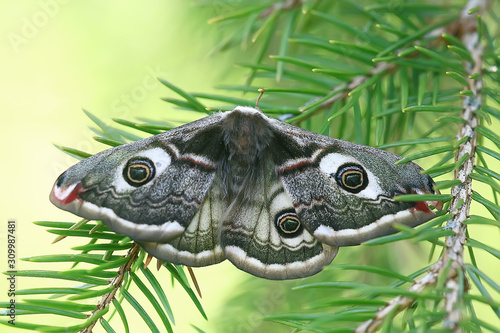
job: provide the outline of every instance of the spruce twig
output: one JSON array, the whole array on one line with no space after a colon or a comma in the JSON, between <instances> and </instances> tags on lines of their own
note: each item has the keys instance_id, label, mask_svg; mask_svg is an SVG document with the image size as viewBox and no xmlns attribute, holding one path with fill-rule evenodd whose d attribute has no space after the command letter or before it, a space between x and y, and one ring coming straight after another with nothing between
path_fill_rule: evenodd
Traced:
<instances>
[{"instance_id":1,"label":"spruce twig","mask_svg":"<svg viewBox=\"0 0 500 333\"><path fill-rule=\"evenodd\" d=\"M448 290L445 295L445 307L446 315L442 326L456 333L461 332L460 323L463 311L460 307L463 292L462 288L468 289L467 283L460 283L460 276L465 277L463 255L464 246L466 239L466 226L464 222L468 219L472 197L472 180L470 176L473 172L476 144L475 128L478 124L478 119L475 112L481 108L482 104L481 89L483 85L481 76L473 79L468 78L468 85L464 88L473 92L473 96L464 96L462 100L462 110L461 117L464 121L457 134L457 142L462 142L457 148L454 162L463 161L454 175L454 180L460 180L460 184L452 187L451 192L453 197L449 209L453 218L448 221L446 227L454 231L454 235L445 237L445 248L441 256L424 277L414 282L409 291L420 292L427 286L436 285L439 275L447 273L445 285ZM466 62L464 67L469 77L475 73L481 73L483 50L480 43L476 17L468 14L469 9L479 6L483 12L488 6L488 0L469 0L462 12L460 22L456 25L461 27L461 40L472 56L473 62ZM415 298L398 296L378 311L374 318L365 322L358 327L355 332L375 332L383 323L387 316L393 316L397 313L411 306Z\"/></svg>"},{"instance_id":2,"label":"spruce twig","mask_svg":"<svg viewBox=\"0 0 500 333\"><path fill-rule=\"evenodd\" d=\"M110 284L114 287L111 292L104 294L101 299L96 306L95 310L92 312L91 316L107 307L113 300L117 291L118 291L121 286L126 274L131 271L131 267L137 258L140 251L140 247L136 242L134 245L129 251L126 257L130 259L123 265L119 269L116 277L112 280ZM97 322L100 317L96 317L92 323L87 327L80 332L82 333L91 333L93 328Z\"/></svg>"},{"instance_id":3,"label":"spruce twig","mask_svg":"<svg viewBox=\"0 0 500 333\"><path fill-rule=\"evenodd\" d=\"M311 111L301 117L295 123L299 123L332 106L336 102L348 98L359 87L360 87L368 81L379 75L381 76L385 76L390 74L397 70L400 66L395 62L382 61L381 59L372 59L377 64L370 70L368 74L361 74L354 77L349 81L334 87L328 94L332 96L331 98L325 100ZM436 38L442 35L444 31L450 27L446 26L440 26L426 33L424 37L434 37L430 42L431 44L436 42ZM452 22L451 25L455 25L456 22Z\"/></svg>"},{"instance_id":4,"label":"spruce twig","mask_svg":"<svg viewBox=\"0 0 500 333\"><path fill-rule=\"evenodd\" d=\"M379 62L370 72L368 75L360 75L356 76L350 81L340 85L336 86L333 90L328 93L334 96L322 102L315 110L300 118L297 122L297 124L311 117L317 113L326 109L333 105L336 101L346 99L350 94L353 90L360 86L371 78L375 76L383 73L387 74L392 72L397 69L397 65L393 63L383 62Z\"/></svg>"},{"instance_id":5,"label":"spruce twig","mask_svg":"<svg viewBox=\"0 0 500 333\"><path fill-rule=\"evenodd\" d=\"M285 0L285 1L274 3L267 8L262 11L259 16L261 19L269 17L273 15L276 11L289 10L302 5L304 3L308 1L309 0Z\"/></svg>"},{"instance_id":6,"label":"spruce twig","mask_svg":"<svg viewBox=\"0 0 500 333\"><path fill-rule=\"evenodd\" d=\"M455 158L456 162L464 159L463 163L455 172L454 179L460 180L462 184L452 187L451 192L453 198L449 207L454 219L448 221L447 226L455 232L455 236L448 236L445 241L445 250L443 254L443 264L451 260L452 275L447 278L446 287L451 290L445 295L445 307L447 314L444 321L444 327L449 328L455 332L460 332L459 323L462 312L459 308L461 289L458 271L464 272L463 250L466 239L466 227L464 223L470 214L470 206L472 199L472 180L470 176L473 172L477 137L475 131L478 121L475 111L479 110L482 105L481 89L483 84L481 75L476 79L468 79L468 84L465 88L473 92L473 96L464 96L462 102L462 112L461 117L466 121L460 128L456 140L462 143L462 139L466 138L463 143L459 145ZM469 0L466 7L462 12L461 21L463 30L462 41L473 58L473 62L466 62L464 66L469 77L475 73L481 73L483 49L480 43L476 16L468 15L468 9L478 6L484 11L487 7L488 0Z\"/></svg>"}]
</instances>

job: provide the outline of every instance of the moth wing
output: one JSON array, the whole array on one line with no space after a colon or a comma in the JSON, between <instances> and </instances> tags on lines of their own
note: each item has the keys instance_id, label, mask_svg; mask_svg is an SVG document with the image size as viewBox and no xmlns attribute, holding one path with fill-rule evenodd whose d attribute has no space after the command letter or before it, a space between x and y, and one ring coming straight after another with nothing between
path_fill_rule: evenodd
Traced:
<instances>
[{"instance_id":1,"label":"moth wing","mask_svg":"<svg viewBox=\"0 0 500 333\"><path fill-rule=\"evenodd\" d=\"M373 238L392 233L396 231L393 227L396 222L413 227L430 219L436 215L429 209L428 203L438 207L440 203L432 202L411 202L395 201L393 196L414 193L434 193L432 179L427 175L420 174L421 168L412 162L399 165L395 164L401 157L389 152L332 138L314 133L277 121L273 123L275 139L270 149L276 165L276 171L283 184L285 191L289 196L300 219L307 229L320 241L333 246L345 246L356 245Z\"/></svg>"},{"instance_id":2,"label":"moth wing","mask_svg":"<svg viewBox=\"0 0 500 333\"><path fill-rule=\"evenodd\" d=\"M276 222L281 221L286 223L286 219L290 216L292 224L295 212L292 202L275 173L274 166L269 162L262 165L250 191L246 198L239 198L233 202L222 219L220 242L226 257L237 267L253 275L270 279L288 279L305 277L316 273L333 260L337 253L338 249L324 244L315 239L307 229L300 226L297 230L287 233L282 232Z\"/></svg>"},{"instance_id":3,"label":"moth wing","mask_svg":"<svg viewBox=\"0 0 500 333\"><path fill-rule=\"evenodd\" d=\"M228 207L222 199L218 186L213 186L205 197L200 207L185 230L178 236L166 242L140 242L141 246L150 254L166 262L177 264L181 264L193 267L197 267L211 265L223 261L225 257L220 245L218 230L221 217Z\"/></svg>"},{"instance_id":4,"label":"moth wing","mask_svg":"<svg viewBox=\"0 0 500 333\"><path fill-rule=\"evenodd\" d=\"M209 192L216 174L219 161L223 148L220 137L220 114L215 114L149 138L107 150L90 157L73 166L61 175L56 182L50 196L51 201L58 207L85 218L101 220L113 231L126 235L139 242L168 242L186 231L201 209L203 202L212 202L205 198ZM151 163L154 176L144 184L137 186L130 182L127 166L134 160L145 161L146 166ZM220 222L220 213L210 215L202 214L197 223L204 226L208 223L216 225Z\"/></svg>"}]
</instances>

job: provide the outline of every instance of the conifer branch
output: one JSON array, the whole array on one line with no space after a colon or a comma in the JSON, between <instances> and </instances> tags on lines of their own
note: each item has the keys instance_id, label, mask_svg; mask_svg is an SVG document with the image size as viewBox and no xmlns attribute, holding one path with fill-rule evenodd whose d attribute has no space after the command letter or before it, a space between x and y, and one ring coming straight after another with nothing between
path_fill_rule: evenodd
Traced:
<instances>
[{"instance_id":1,"label":"conifer branch","mask_svg":"<svg viewBox=\"0 0 500 333\"><path fill-rule=\"evenodd\" d=\"M260 15L259 16L261 19L264 18L271 16L277 11L288 10L292 9L298 6L300 6L304 3L308 1L309 0L285 0L285 1L274 3L270 6L262 11Z\"/></svg>"},{"instance_id":2,"label":"conifer branch","mask_svg":"<svg viewBox=\"0 0 500 333\"><path fill-rule=\"evenodd\" d=\"M385 75L390 73L397 69L397 65L393 63L383 62L379 62L370 72L368 75L358 75L351 79L350 81L337 86L329 93L333 95L332 97L323 101L315 111L309 113L305 116L300 118L297 122L297 124L309 118L315 114L333 105L336 101L346 99L351 91L360 86L367 81L373 77L379 74L384 73Z\"/></svg>"},{"instance_id":3,"label":"conifer branch","mask_svg":"<svg viewBox=\"0 0 500 333\"><path fill-rule=\"evenodd\" d=\"M394 316L405 309L410 307L415 300L413 297L403 296L398 296L393 299L384 307L380 309L373 318L363 323L355 329L355 333L366 333L364 332L372 333L377 331L388 316ZM440 272L443 267L443 262L441 257L438 262L432 266L424 277L414 282L414 283L408 290L411 292L421 292L426 288L424 287L435 285Z\"/></svg>"},{"instance_id":4,"label":"conifer branch","mask_svg":"<svg viewBox=\"0 0 500 333\"><path fill-rule=\"evenodd\" d=\"M473 92L472 96L463 95L462 104L462 112L461 117L466 121L462 125L457 136L457 142L464 142L459 145L455 157L455 162L464 161L455 172L454 179L462 181L460 185L452 187L451 192L453 197L449 209L454 218L448 221L447 225L456 235L446 237L442 263L451 262L451 270L445 285L449 290L445 297L445 309L447 313L443 326L455 332L461 332L459 325L462 312L460 305L462 301L460 297L461 291L460 275L464 276L464 269L463 252L466 239L466 226L464 222L469 216L472 197L472 180L469 175L473 174L475 153L477 145L477 136L474 130L478 124L478 119L475 112L481 108L482 102L481 89L483 85L482 76L477 79L468 79L469 86L464 88ZM480 43L476 16L467 14L469 9L479 6L485 11L488 0L469 0L466 7L462 12L461 19L462 41L471 55L474 62L466 62L464 67L469 77L475 73L481 73L483 49ZM468 288L466 283L464 288Z\"/></svg>"},{"instance_id":5,"label":"conifer branch","mask_svg":"<svg viewBox=\"0 0 500 333\"><path fill-rule=\"evenodd\" d=\"M462 110L461 117L464 121L457 134L457 142L462 142L457 148L455 156L455 163L463 161L454 174L454 180L460 180L460 184L451 188L452 199L449 210L453 218L447 221L446 228L454 231L454 235L446 237L443 254L429 270L425 276L415 282L409 289L412 293L421 291L427 286L436 285L438 278L441 274L446 274L445 286L448 290L445 295L445 308L446 314L443 326L456 333L461 332L460 322L463 311L461 307L463 293L468 289L467 281L465 277L463 255L464 246L466 239L466 226L464 222L469 216L472 193L471 175L473 171L476 146L476 139L475 128L478 124L478 119L475 112L481 108L482 104L481 89L483 85L482 76L474 79L469 77L475 73L481 73L483 50L480 43L476 15L469 15L468 10L479 6L482 12L488 7L488 0L469 0L461 14L461 18L457 25L463 43L472 56L473 62L466 62L464 66L468 78L468 86L463 88L472 92L470 96L464 95L462 102ZM387 316L392 316L411 306L415 298L398 296L377 312L374 318L365 322L357 328L355 332L375 332L383 323Z\"/></svg>"},{"instance_id":6,"label":"conifer branch","mask_svg":"<svg viewBox=\"0 0 500 333\"><path fill-rule=\"evenodd\" d=\"M125 264L120 267L115 278L109 283L114 287L110 292L103 295L101 299L98 303L95 309L91 314L90 317L107 307L113 300L117 291L118 291L121 286L126 274L130 271L133 264L138 257L141 248L136 242L133 247L128 251L127 256L129 259ZM80 332L83 333L91 333L93 328L96 324L99 318L100 317L96 317L96 319L87 327Z\"/></svg>"},{"instance_id":7,"label":"conifer branch","mask_svg":"<svg viewBox=\"0 0 500 333\"><path fill-rule=\"evenodd\" d=\"M371 69L369 73L355 76L350 81L334 87L328 94L333 96L332 97L324 101L313 111L297 120L297 124L332 106L337 101L346 99L350 96L350 92L362 85L369 80L378 75L382 75L385 76L391 74L399 68L398 64L393 62L377 61L375 66ZM439 38L446 29L448 27L439 27L425 34L426 37L430 37ZM435 43L435 39L433 39L431 43Z\"/></svg>"}]
</instances>

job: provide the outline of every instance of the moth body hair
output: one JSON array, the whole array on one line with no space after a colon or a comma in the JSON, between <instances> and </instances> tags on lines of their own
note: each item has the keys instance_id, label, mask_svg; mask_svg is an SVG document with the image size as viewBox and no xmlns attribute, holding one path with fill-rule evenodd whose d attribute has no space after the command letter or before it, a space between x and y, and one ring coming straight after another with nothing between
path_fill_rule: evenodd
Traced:
<instances>
[{"instance_id":1,"label":"moth body hair","mask_svg":"<svg viewBox=\"0 0 500 333\"><path fill-rule=\"evenodd\" d=\"M274 136L265 115L258 111L248 112L245 107L242 111L237 109L228 114L224 119L222 126L224 149L223 157L220 163L219 171L222 182L222 192L224 197L230 202L235 199L244 200L250 196L252 189L255 185L260 173L264 171L266 158L265 154Z\"/></svg>"}]
</instances>

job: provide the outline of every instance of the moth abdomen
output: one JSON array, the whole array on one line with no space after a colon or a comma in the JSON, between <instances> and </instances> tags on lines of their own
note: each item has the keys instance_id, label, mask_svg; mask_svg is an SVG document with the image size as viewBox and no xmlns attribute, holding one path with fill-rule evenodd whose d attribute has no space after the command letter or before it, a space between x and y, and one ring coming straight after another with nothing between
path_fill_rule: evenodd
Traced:
<instances>
[{"instance_id":1,"label":"moth abdomen","mask_svg":"<svg viewBox=\"0 0 500 333\"><path fill-rule=\"evenodd\" d=\"M265 172L266 168L264 159L260 158L255 159L253 163L249 164L229 158L223 158L220 164L219 172L222 188L222 194L229 205L235 200L244 201L250 199L258 184L258 180Z\"/></svg>"}]
</instances>

